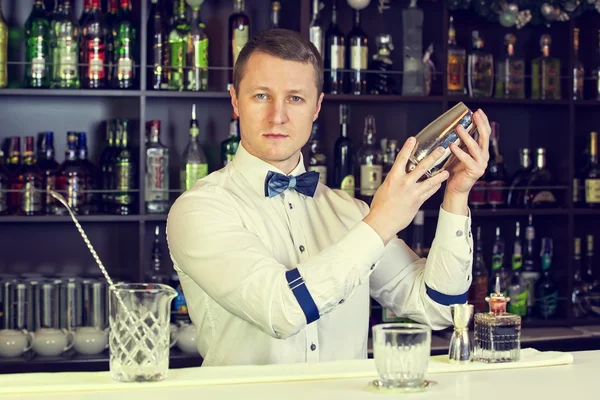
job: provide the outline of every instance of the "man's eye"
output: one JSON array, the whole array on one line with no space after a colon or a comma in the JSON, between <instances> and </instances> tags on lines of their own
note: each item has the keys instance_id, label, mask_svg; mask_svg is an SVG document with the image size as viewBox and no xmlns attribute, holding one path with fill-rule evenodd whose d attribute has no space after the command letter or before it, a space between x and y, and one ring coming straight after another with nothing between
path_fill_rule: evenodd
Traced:
<instances>
[{"instance_id":1,"label":"man's eye","mask_svg":"<svg viewBox=\"0 0 600 400\"><path fill-rule=\"evenodd\" d=\"M267 98L267 95L263 93L259 93L261 94L256 94L255 97L259 100L263 100Z\"/></svg>"},{"instance_id":2,"label":"man's eye","mask_svg":"<svg viewBox=\"0 0 600 400\"><path fill-rule=\"evenodd\" d=\"M301 97L297 96L292 96L291 99L293 102L301 102L303 99Z\"/></svg>"}]
</instances>

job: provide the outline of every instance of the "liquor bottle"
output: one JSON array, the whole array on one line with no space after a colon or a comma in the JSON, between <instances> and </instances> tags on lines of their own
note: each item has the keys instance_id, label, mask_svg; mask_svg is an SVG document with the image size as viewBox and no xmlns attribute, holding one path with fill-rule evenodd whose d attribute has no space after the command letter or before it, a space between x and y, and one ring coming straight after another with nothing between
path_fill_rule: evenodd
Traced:
<instances>
[{"instance_id":1,"label":"liquor bottle","mask_svg":"<svg viewBox=\"0 0 600 400\"><path fill-rule=\"evenodd\" d=\"M382 181L384 181L389 173L393 166L400 149L399 148L397 140L388 140L383 160L383 170Z\"/></svg>"},{"instance_id":2,"label":"liquor bottle","mask_svg":"<svg viewBox=\"0 0 600 400\"><path fill-rule=\"evenodd\" d=\"M309 39L323 57L324 41L323 28L323 24L321 20L321 9L325 7L322 2L318 0L312 0L312 17L309 26Z\"/></svg>"},{"instance_id":3,"label":"liquor bottle","mask_svg":"<svg viewBox=\"0 0 600 400\"><path fill-rule=\"evenodd\" d=\"M413 232L411 249L414 251L417 256L421 258L426 257L424 241L424 210L418 210L413 220Z\"/></svg>"},{"instance_id":4,"label":"liquor bottle","mask_svg":"<svg viewBox=\"0 0 600 400\"><path fill-rule=\"evenodd\" d=\"M472 188L469 194L469 206L475 209L484 209L487 205L487 167L484 175L479 178L475 183Z\"/></svg>"},{"instance_id":5,"label":"liquor bottle","mask_svg":"<svg viewBox=\"0 0 600 400\"><path fill-rule=\"evenodd\" d=\"M512 275L511 282L508 288L508 294L513 301L507 306L509 312L525 317L527 315L528 297L527 287L522 282L521 272L523 264L523 258L522 245L520 235L520 225L517 220L516 225L515 239L513 244L512 265Z\"/></svg>"},{"instance_id":6,"label":"liquor bottle","mask_svg":"<svg viewBox=\"0 0 600 400\"><path fill-rule=\"evenodd\" d=\"M56 88L80 88L80 79L78 63L79 57L79 51L80 27L75 17L71 0L62 0L62 5L59 9L52 34L51 42L53 65L52 86Z\"/></svg>"},{"instance_id":7,"label":"liquor bottle","mask_svg":"<svg viewBox=\"0 0 600 400\"><path fill-rule=\"evenodd\" d=\"M7 215L9 211L9 194L8 189L9 191L11 187L10 182L10 176L9 172L4 165L0 164L0 215Z\"/></svg>"},{"instance_id":8,"label":"liquor bottle","mask_svg":"<svg viewBox=\"0 0 600 400\"><path fill-rule=\"evenodd\" d=\"M159 120L151 120L149 126L149 135L146 147L145 190L145 207L147 213L167 213L169 209L169 149L160 142L160 129L161 125Z\"/></svg>"},{"instance_id":9,"label":"liquor bottle","mask_svg":"<svg viewBox=\"0 0 600 400\"><path fill-rule=\"evenodd\" d=\"M505 266L504 258L505 252L505 242L503 237L501 236L500 227L496 227L496 233L492 249L492 266L491 281L495 282L499 277L500 287L503 294L507 295L511 280L511 274Z\"/></svg>"},{"instance_id":10,"label":"liquor bottle","mask_svg":"<svg viewBox=\"0 0 600 400\"><path fill-rule=\"evenodd\" d=\"M597 142L598 136L597 132L591 132L590 135L589 159L587 165L582 170L580 174L580 180L583 181L584 194L583 198L586 206L594 208L600 206L600 166L598 163L598 155Z\"/></svg>"},{"instance_id":11,"label":"liquor bottle","mask_svg":"<svg viewBox=\"0 0 600 400\"><path fill-rule=\"evenodd\" d=\"M129 142L131 126L129 121L125 119L119 119L117 122L116 135L116 148L113 154L114 178L114 192L112 212L118 215L132 215L135 211L136 197L133 192L136 187L136 169L132 150L129 145Z\"/></svg>"},{"instance_id":12,"label":"liquor bottle","mask_svg":"<svg viewBox=\"0 0 600 400\"><path fill-rule=\"evenodd\" d=\"M118 87L118 82L116 82L117 72L117 64L116 62L119 58L116 50L116 46L118 31L118 5L117 0L109 0L108 5L108 9L105 18L105 22L104 26L105 30L105 47L106 73L108 86L113 87Z\"/></svg>"},{"instance_id":13,"label":"liquor bottle","mask_svg":"<svg viewBox=\"0 0 600 400\"><path fill-rule=\"evenodd\" d=\"M96 213L97 209L97 196L94 192L97 187L97 180L98 172L95 165L88 160L87 136L85 132L77 132L77 156L86 171L87 176L86 189L86 203L85 210L81 213L86 214Z\"/></svg>"},{"instance_id":14,"label":"liquor bottle","mask_svg":"<svg viewBox=\"0 0 600 400\"><path fill-rule=\"evenodd\" d=\"M346 67L346 61L345 56L346 52L345 45L345 38L337 23L337 0L332 0L331 20L330 25L326 33L326 45L324 58L325 78L325 93L338 94L343 93L344 89L344 73L343 71Z\"/></svg>"},{"instance_id":15,"label":"liquor bottle","mask_svg":"<svg viewBox=\"0 0 600 400\"><path fill-rule=\"evenodd\" d=\"M148 87L157 90L164 90L168 89L169 58L168 35L168 31L166 15L162 0L152 0L149 16L147 41L148 45L147 53L148 57L148 65L152 66L148 76L149 80Z\"/></svg>"},{"instance_id":16,"label":"liquor bottle","mask_svg":"<svg viewBox=\"0 0 600 400\"><path fill-rule=\"evenodd\" d=\"M84 0L83 3L83 10L79 20L79 25L82 26L86 23L87 19L90 15L91 7L91 0Z\"/></svg>"},{"instance_id":17,"label":"liquor bottle","mask_svg":"<svg viewBox=\"0 0 600 400\"><path fill-rule=\"evenodd\" d=\"M229 136L226 140L222 142L221 147L221 155L223 166L225 166L232 161L236 153L239 146L240 138L239 118L235 112L232 112L232 116L229 127Z\"/></svg>"},{"instance_id":18,"label":"liquor bottle","mask_svg":"<svg viewBox=\"0 0 600 400\"><path fill-rule=\"evenodd\" d=\"M540 280L538 281L536 289L538 309L539 316L545 319L551 318L556 315L558 303L558 288L555 283L550 274L553 252L553 239L548 237L543 237L542 242L540 255L541 259L542 276Z\"/></svg>"},{"instance_id":19,"label":"liquor bottle","mask_svg":"<svg viewBox=\"0 0 600 400\"><path fill-rule=\"evenodd\" d=\"M453 18L451 15L450 18L448 37L447 71L447 91L449 95L462 95L466 94L465 79L466 50L456 43L456 31L453 22Z\"/></svg>"},{"instance_id":20,"label":"liquor bottle","mask_svg":"<svg viewBox=\"0 0 600 400\"><path fill-rule=\"evenodd\" d=\"M573 49L574 53L573 76L573 85L572 89L573 91L572 96L573 100L582 100L584 95L584 87L585 71L584 66L579 57L579 28L574 28L574 47Z\"/></svg>"},{"instance_id":21,"label":"liquor bottle","mask_svg":"<svg viewBox=\"0 0 600 400\"><path fill-rule=\"evenodd\" d=\"M423 49L423 28L424 14L423 10L417 7L417 0L411 0L408 8L402 10L403 50L402 95L410 96L411 95L424 95L424 65L422 61Z\"/></svg>"},{"instance_id":22,"label":"liquor bottle","mask_svg":"<svg viewBox=\"0 0 600 400\"><path fill-rule=\"evenodd\" d=\"M15 173L17 169L21 167L21 144L19 136L13 136L10 140L10 147L9 156L7 160L7 166L6 164L7 169L11 175Z\"/></svg>"},{"instance_id":23,"label":"liquor bottle","mask_svg":"<svg viewBox=\"0 0 600 400\"><path fill-rule=\"evenodd\" d=\"M2 6L0 1L0 88L5 88L8 84L8 68L7 64L8 58L8 26L2 12Z\"/></svg>"},{"instance_id":24,"label":"liquor bottle","mask_svg":"<svg viewBox=\"0 0 600 400\"><path fill-rule=\"evenodd\" d=\"M199 126L196 115L196 105L193 103L192 110L192 116L190 122L190 127L189 131L190 137L189 141L183 153L181 160L181 191L183 192L191 188L198 180L203 178L208 175L208 165L206 156L199 143Z\"/></svg>"},{"instance_id":25,"label":"liquor bottle","mask_svg":"<svg viewBox=\"0 0 600 400\"><path fill-rule=\"evenodd\" d=\"M88 181L87 172L77 155L77 137L75 132L67 132L67 145L64 162L61 164L56 173L56 186L57 190L65 199L68 205L75 214L81 214L86 211L87 199L85 194L87 189L86 184ZM63 206L56 206L56 214L61 215L68 215L68 211Z\"/></svg>"},{"instance_id":26,"label":"liquor bottle","mask_svg":"<svg viewBox=\"0 0 600 400\"><path fill-rule=\"evenodd\" d=\"M561 95L561 66L560 60L550 56L551 36L547 34L542 34L540 41L542 55L534 59L531 66L532 80L532 98L545 100L550 99L560 99Z\"/></svg>"},{"instance_id":27,"label":"liquor bottle","mask_svg":"<svg viewBox=\"0 0 600 400\"><path fill-rule=\"evenodd\" d=\"M574 318L580 318L585 317L588 313L588 309L586 301L587 288L582 279L582 273L581 269L582 265L581 248L581 238L577 237L574 240L573 269L574 269L573 282L573 290L571 294L571 306Z\"/></svg>"},{"instance_id":28,"label":"liquor bottle","mask_svg":"<svg viewBox=\"0 0 600 400\"><path fill-rule=\"evenodd\" d=\"M434 52L434 48L433 43L430 43L425 52L423 56L422 60L424 67L424 95L428 97L431 93L431 90L433 82L436 78L436 68L432 58Z\"/></svg>"},{"instance_id":29,"label":"liquor bottle","mask_svg":"<svg viewBox=\"0 0 600 400\"><path fill-rule=\"evenodd\" d=\"M100 163L101 187L103 191L101 196L102 202L102 211L107 213L111 211L110 208L114 201L113 197L115 193L111 191L114 189L114 165L112 162L114 153L116 149L116 120L109 120L106 124L105 146L100 156L99 165Z\"/></svg>"},{"instance_id":30,"label":"liquor bottle","mask_svg":"<svg viewBox=\"0 0 600 400\"><path fill-rule=\"evenodd\" d=\"M586 237L586 253L584 262L585 270L583 280L586 287L586 305L589 311L589 314L595 316L600 316L600 282L595 278L594 271L595 260L594 259L594 236L589 233Z\"/></svg>"},{"instance_id":31,"label":"liquor bottle","mask_svg":"<svg viewBox=\"0 0 600 400\"><path fill-rule=\"evenodd\" d=\"M369 93L374 94L391 94L395 92L395 80L387 73L393 69L393 62L390 56L393 49L392 37L388 34L384 34L376 36L375 41L378 48L377 52L373 55L369 67L370 72L368 80Z\"/></svg>"},{"instance_id":32,"label":"liquor bottle","mask_svg":"<svg viewBox=\"0 0 600 400\"><path fill-rule=\"evenodd\" d=\"M50 75L49 71L50 55L49 43L50 37L50 25L47 17L43 0L35 0L32 10L25 24L26 55L25 76L25 87L34 88L48 88Z\"/></svg>"},{"instance_id":33,"label":"liquor bottle","mask_svg":"<svg viewBox=\"0 0 600 400\"><path fill-rule=\"evenodd\" d=\"M231 68L230 83L233 83L233 68L236 62L240 52L249 39L250 32L250 20L245 11L245 0L234 0L234 12L230 15L228 27L229 27L229 41L230 45L229 52L229 67Z\"/></svg>"},{"instance_id":34,"label":"liquor bottle","mask_svg":"<svg viewBox=\"0 0 600 400\"><path fill-rule=\"evenodd\" d=\"M600 28L598 31L598 45L595 57L594 67L591 70L591 80L593 85L592 89L592 94L591 98L596 100L600 100ZM1 27L0 30L1 33ZM1 43L1 38L0 41ZM0 58L1 60L1 55Z\"/></svg>"},{"instance_id":35,"label":"liquor bottle","mask_svg":"<svg viewBox=\"0 0 600 400\"><path fill-rule=\"evenodd\" d=\"M157 224L154 231L154 236L152 248L151 253L151 266L146 275L146 281L152 283L157 284L161 284L170 285L170 276L164 270L162 266L162 256L160 236L160 230Z\"/></svg>"},{"instance_id":36,"label":"liquor bottle","mask_svg":"<svg viewBox=\"0 0 600 400\"><path fill-rule=\"evenodd\" d=\"M485 312L487 308L486 302L484 301L485 297L489 290L489 275L483 251L483 243L481 235L481 227L477 225L476 232L475 249L473 257L473 276L468 298L469 296L468 302L474 305L474 312Z\"/></svg>"},{"instance_id":37,"label":"liquor bottle","mask_svg":"<svg viewBox=\"0 0 600 400\"><path fill-rule=\"evenodd\" d=\"M90 12L82 28L81 57L80 56L82 83L82 87L90 89L97 89L106 87L106 69L105 40L105 33L106 33L104 21L100 7L100 0L91 0L91 7Z\"/></svg>"},{"instance_id":38,"label":"liquor bottle","mask_svg":"<svg viewBox=\"0 0 600 400\"><path fill-rule=\"evenodd\" d=\"M511 362L519 361L520 357L521 321L521 317L512 313L506 312L506 304L511 300L500 291L500 278L495 279L495 290L485 299L489 304L489 312L484 312L476 313L474 317L474 335L473 360L488 363Z\"/></svg>"},{"instance_id":39,"label":"liquor bottle","mask_svg":"<svg viewBox=\"0 0 600 400\"><path fill-rule=\"evenodd\" d=\"M200 6L193 5L192 10L192 17L190 25L191 28L187 35L186 58L185 89L191 91L203 91L207 90L208 84L208 76L209 72L208 67L209 63L208 56L209 39L205 30L205 25L200 18Z\"/></svg>"},{"instance_id":40,"label":"liquor bottle","mask_svg":"<svg viewBox=\"0 0 600 400\"><path fill-rule=\"evenodd\" d=\"M495 88L495 98L525 98L525 60L515 55L515 44L517 39L514 34L510 33L505 35L506 54L505 57L497 62L497 76Z\"/></svg>"},{"instance_id":41,"label":"liquor bottle","mask_svg":"<svg viewBox=\"0 0 600 400\"><path fill-rule=\"evenodd\" d=\"M349 106L345 104L341 104L339 108L340 128L340 135L334 145L334 179L333 186L334 188L343 190L351 196L355 197L355 180L353 172L354 168L354 159L352 142L348 135L349 110Z\"/></svg>"},{"instance_id":42,"label":"liquor bottle","mask_svg":"<svg viewBox=\"0 0 600 400\"><path fill-rule=\"evenodd\" d=\"M531 173L525 192L525 206L529 208L551 208L557 206L557 200L550 187L554 185L554 180L551 173L546 166L546 148L538 148L536 151L536 164Z\"/></svg>"},{"instance_id":43,"label":"liquor bottle","mask_svg":"<svg viewBox=\"0 0 600 400\"><path fill-rule=\"evenodd\" d=\"M519 168L512 177L510 187L507 196L507 200L506 200L508 207L515 208L524 207L524 199L525 189L530 175L533 168L531 161L530 152L529 148L521 148L519 152L520 164Z\"/></svg>"},{"instance_id":44,"label":"liquor bottle","mask_svg":"<svg viewBox=\"0 0 600 400\"><path fill-rule=\"evenodd\" d=\"M169 60L170 69L168 75L168 86L169 90L183 91L184 87L184 72L186 67L186 51L187 45L186 41L191 28L187 21L186 14L186 7L185 0L175 0L173 15L174 20L168 38L170 55Z\"/></svg>"},{"instance_id":45,"label":"liquor bottle","mask_svg":"<svg viewBox=\"0 0 600 400\"><path fill-rule=\"evenodd\" d=\"M535 310L536 298L535 288L540 276L538 257L535 253L535 229L532 223L532 215L529 215L528 223L525 234L525 250L523 258L523 265L521 275L521 285L525 287L528 293L527 306L527 315L534 315Z\"/></svg>"},{"instance_id":46,"label":"liquor bottle","mask_svg":"<svg viewBox=\"0 0 600 400\"><path fill-rule=\"evenodd\" d=\"M23 153L23 163L20 168L16 171L14 181L12 188L16 192L15 197L18 201L13 206L13 212L19 215L33 216L42 214L42 178L41 173L36 164L34 149L34 136L26 136L25 141L25 149Z\"/></svg>"},{"instance_id":47,"label":"liquor bottle","mask_svg":"<svg viewBox=\"0 0 600 400\"><path fill-rule=\"evenodd\" d=\"M491 125L492 130L491 135L491 144L490 148L491 156L488 165L488 170L486 174L487 184L487 203L493 208L498 208L506 206L506 195L507 173L503 161L503 157L499 151L499 124L492 120ZM515 296L510 296L514 299L511 304L515 305Z\"/></svg>"},{"instance_id":48,"label":"liquor bottle","mask_svg":"<svg viewBox=\"0 0 600 400\"><path fill-rule=\"evenodd\" d=\"M131 8L131 0L120 0L120 6L118 11L116 28L114 64L115 64L114 74L111 78L114 88L125 89L133 89L136 84L136 75L135 67L136 63L135 56L134 47L136 43L136 29L133 20Z\"/></svg>"},{"instance_id":49,"label":"liquor bottle","mask_svg":"<svg viewBox=\"0 0 600 400\"><path fill-rule=\"evenodd\" d=\"M360 194L363 196L373 196L382 182L382 156L380 148L376 144L376 125L374 116L368 115L365 119L365 123L363 139L363 144L359 151L360 178Z\"/></svg>"},{"instance_id":50,"label":"liquor bottle","mask_svg":"<svg viewBox=\"0 0 600 400\"><path fill-rule=\"evenodd\" d=\"M484 41L480 36L478 30L472 31L472 40L473 50L468 56L468 81L469 95L472 97L491 97L493 92L494 80L494 62L493 55L484 49Z\"/></svg>"},{"instance_id":51,"label":"liquor bottle","mask_svg":"<svg viewBox=\"0 0 600 400\"><path fill-rule=\"evenodd\" d=\"M272 0L271 5L270 25L270 29L278 29L280 26L280 17L281 5L279 1L273 0Z\"/></svg>"},{"instance_id":52,"label":"liquor bottle","mask_svg":"<svg viewBox=\"0 0 600 400\"><path fill-rule=\"evenodd\" d=\"M367 85L366 80L367 76L368 44L368 39L361 27L360 14L360 10L354 10L354 25L351 31L349 32L347 41L349 48L350 71L349 86L350 84L349 92L356 95L367 94Z\"/></svg>"},{"instance_id":53,"label":"liquor bottle","mask_svg":"<svg viewBox=\"0 0 600 400\"><path fill-rule=\"evenodd\" d=\"M314 122L312 128L311 137L309 143L309 161L307 171L314 171L319 173L319 180L323 185L327 185L327 158L325 154L322 150L321 143L321 137L319 130L319 126L318 122Z\"/></svg>"},{"instance_id":54,"label":"liquor bottle","mask_svg":"<svg viewBox=\"0 0 600 400\"><path fill-rule=\"evenodd\" d=\"M42 210L45 215L54 215L56 211L56 202L49 190L56 190L56 173L59 166L55 160L54 137L53 132L44 132L39 134L38 157L38 165L42 178L42 189L46 191L42 196Z\"/></svg>"}]
</instances>

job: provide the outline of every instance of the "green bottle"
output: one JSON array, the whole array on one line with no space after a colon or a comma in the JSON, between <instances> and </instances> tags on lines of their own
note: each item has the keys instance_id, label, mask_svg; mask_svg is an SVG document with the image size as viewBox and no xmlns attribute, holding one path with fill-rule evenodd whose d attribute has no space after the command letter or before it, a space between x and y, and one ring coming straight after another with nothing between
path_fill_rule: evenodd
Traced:
<instances>
[{"instance_id":1,"label":"green bottle","mask_svg":"<svg viewBox=\"0 0 600 400\"><path fill-rule=\"evenodd\" d=\"M80 81L78 64L79 56L79 25L75 17L71 0L63 0L61 8L59 2L59 8L51 35L53 67L52 80L52 86L58 88L80 88Z\"/></svg>"},{"instance_id":2,"label":"green bottle","mask_svg":"<svg viewBox=\"0 0 600 400\"><path fill-rule=\"evenodd\" d=\"M192 6L192 15L191 28L188 34L186 50L186 61L185 65L189 68L186 72L185 89L191 91L202 91L207 90L208 82L208 48L209 40L205 30L205 26L200 17L200 6Z\"/></svg>"},{"instance_id":3,"label":"green bottle","mask_svg":"<svg viewBox=\"0 0 600 400\"><path fill-rule=\"evenodd\" d=\"M115 45L115 58L114 62L116 66L114 70L116 76L110 77L116 88L123 89L132 89L135 85L135 69L134 48L136 41L136 30L134 26L130 0L120 0L120 6L117 17Z\"/></svg>"},{"instance_id":4,"label":"green bottle","mask_svg":"<svg viewBox=\"0 0 600 400\"><path fill-rule=\"evenodd\" d=\"M225 166L232 161L236 153L239 146L240 138L239 121L237 115L233 111L232 118L230 124L230 135L227 139L222 142L221 147L221 154L223 166Z\"/></svg>"},{"instance_id":5,"label":"green bottle","mask_svg":"<svg viewBox=\"0 0 600 400\"><path fill-rule=\"evenodd\" d=\"M177 0L174 4L174 21L173 26L169 34L169 39L170 55L169 59L170 63L169 82L169 90L175 90L182 91L184 88L184 73L186 66L186 49L187 45L186 41L191 30L190 26L187 21L185 0Z\"/></svg>"},{"instance_id":6,"label":"green bottle","mask_svg":"<svg viewBox=\"0 0 600 400\"><path fill-rule=\"evenodd\" d=\"M50 60L49 53L50 24L46 16L43 0L35 0L32 10L25 24L26 57L25 76L25 87L34 88L49 88L49 80L48 61Z\"/></svg>"},{"instance_id":7,"label":"green bottle","mask_svg":"<svg viewBox=\"0 0 600 400\"><path fill-rule=\"evenodd\" d=\"M8 27L6 22L2 14L2 6L0 0L0 88L5 88L8 83L7 65L8 33Z\"/></svg>"},{"instance_id":8,"label":"green bottle","mask_svg":"<svg viewBox=\"0 0 600 400\"><path fill-rule=\"evenodd\" d=\"M192 117L190 121L190 128L189 130L190 138L181 158L180 178L181 180L181 191L183 192L191 188L196 182L198 180L208 175L208 164L206 156L199 143L199 125L196 114L196 105L193 103L192 110Z\"/></svg>"}]
</instances>

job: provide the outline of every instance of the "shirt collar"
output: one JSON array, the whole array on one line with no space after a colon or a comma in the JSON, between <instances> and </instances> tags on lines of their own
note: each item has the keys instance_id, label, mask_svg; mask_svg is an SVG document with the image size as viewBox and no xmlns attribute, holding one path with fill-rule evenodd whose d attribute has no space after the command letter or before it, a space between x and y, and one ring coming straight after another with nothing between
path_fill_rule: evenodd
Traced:
<instances>
[{"instance_id":1,"label":"shirt collar","mask_svg":"<svg viewBox=\"0 0 600 400\"><path fill-rule=\"evenodd\" d=\"M265 180L269 170L286 175L284 172L261 159L249 153L240 142L232 163L235 169L242 174L260 196L264 196L265 190ZM302 152L300 152L300 156L299 163L289 175L293 175L296 176L306 172L304 164Z\"/></svg>"}]
</instances>

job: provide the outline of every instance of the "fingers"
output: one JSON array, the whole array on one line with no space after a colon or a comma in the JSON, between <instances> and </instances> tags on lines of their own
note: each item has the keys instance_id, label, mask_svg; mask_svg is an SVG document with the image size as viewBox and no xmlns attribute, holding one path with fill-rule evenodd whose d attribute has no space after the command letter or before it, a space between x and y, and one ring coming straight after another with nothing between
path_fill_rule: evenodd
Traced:
<instances>
[{"instance_id":1,"label":"fingers","mask_svg":"<svg viewBox=\"0 0 600 400\"><path fill-rule=\"evenodd\" d=\"M407 164L416 144L416 139L413 137L409 137L400 150L392 167L388 175L396 176L400 176L405 173Z\"/></svg>"},{"instance_id":2,"label":"fingers","mask_svg":"<svg viewBox=\"0 0 600 400\"><path fill-rule=\"evenodd\" d=\"M469 154L465 152L453 143L450 147L455 156L465 165L468 171L472 171L474 174L478 174L480 169L479 165L487 165L487 162L476 162ZM482 172L480 176L484 174Z\"/></svg>"},{"instance_id":3,"label":"fingers","mask_svg":"<svg viewBox=\"0 0 600 400\"><path fill-rule=\"evenodd\" d=\"M422 194L426 193L430 191L437 186L442 184L446 180L449 178L449 172L444 170L422 182L417 183L417 187L416 192Z\"/></svg>"},{"instance_id":4,"label":"fingers","mask_svg":"<svg viewBox=\"0 0 600 400\"><path fill-rule=\"evenodd\" d=\"M459 125L457 128L457 134L468 149L471 156L476 162L483 162L484 158L482 150L478 143L474 140L472 136L469 135L464 127ZM453 142L451 146L456 146Z\"/></svg>"},{"instance_id":5,"label":"fingers","mask_svg":"<svg viewBox=\"0 0 600 400\"><path fill-rule=\"evenodd\" d=\"M479 134L478 141L479 147L481 148L486 159L489 157L489 144L491 133L491 127L489 123L488 119L485 113L480 109L473 114L473 120L477 128Z\"/></svg>"},{"instance_id":6,"label":"fingers","mask_svg":"<svg viewBox=\"0 0 600 400\"><path fill-rule=\"evenodd\" d=\"M439 159L443 156L445 152L450 150L440 147L433 151L426 157L416 166L414 170L409 173L413 182L417 182L428 170L432 168Z\"/></svg>"}]
</instances>

